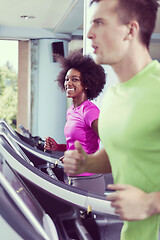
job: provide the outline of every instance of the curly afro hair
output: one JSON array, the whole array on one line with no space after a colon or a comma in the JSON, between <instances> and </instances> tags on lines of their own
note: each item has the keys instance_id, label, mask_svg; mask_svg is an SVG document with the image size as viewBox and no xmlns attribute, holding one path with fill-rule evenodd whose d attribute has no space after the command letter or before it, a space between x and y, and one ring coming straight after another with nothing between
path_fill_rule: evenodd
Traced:
<instances>
[{"instance_id":1,"label":"curly afro hair","mask_svg":"<svg viewBox=\"0 0 160 240\"><path fill-rule=\"evenodd\" d=\"M59 62L62 69L57 77L58 86L64 91L65 89L64 87L65 77L69 69L73 68L77 70L81 73L81 82L83 87L88 89L87 90L87 98L91 100L92 100L98 96L102 91L106 82L106 76L103 67L99 65L97 65L91 57L91 56L82 54L82 50L75 50L77 51L73 51L65 58L59 55L55 55L55 58L57 62Z\"/></svg>"}]
</instances>

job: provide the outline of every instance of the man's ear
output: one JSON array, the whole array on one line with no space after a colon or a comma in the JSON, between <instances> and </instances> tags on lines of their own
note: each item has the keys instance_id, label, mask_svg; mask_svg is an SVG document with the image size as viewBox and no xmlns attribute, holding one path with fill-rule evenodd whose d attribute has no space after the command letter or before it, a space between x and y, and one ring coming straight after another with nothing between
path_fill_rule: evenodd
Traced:
<instances>
[{"instance_id":1,"label":"man's ear","mask_svg":"<svg viewBox=\"0 0 160 240\"><path fill-rule=\"evenodd\" d=\"M131 39L136 37L139 33L139 23L136 21L134 21L130 23L127 25L127 34L125 38L125 40L131 40Z\"/></svg>"}]
</instances>

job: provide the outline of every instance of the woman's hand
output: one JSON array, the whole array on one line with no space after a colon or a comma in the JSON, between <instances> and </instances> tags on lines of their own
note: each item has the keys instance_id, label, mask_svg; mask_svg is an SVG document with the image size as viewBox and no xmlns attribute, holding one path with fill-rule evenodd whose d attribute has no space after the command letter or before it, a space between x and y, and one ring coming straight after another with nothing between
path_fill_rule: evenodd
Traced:
<instances>
[{"instance_id":1,"label":"woman's hand","mask_svg":"<svg viewBox=\"0 0 160 240\"><path fill-rule=\"evenodd\" d=\"M44 148L47 150L54 151L58 151L58 147L59 143L58 145L57 143L54 139L50 137L46 137L45 140L45 144Z\"/></svg>"}]
</instances>

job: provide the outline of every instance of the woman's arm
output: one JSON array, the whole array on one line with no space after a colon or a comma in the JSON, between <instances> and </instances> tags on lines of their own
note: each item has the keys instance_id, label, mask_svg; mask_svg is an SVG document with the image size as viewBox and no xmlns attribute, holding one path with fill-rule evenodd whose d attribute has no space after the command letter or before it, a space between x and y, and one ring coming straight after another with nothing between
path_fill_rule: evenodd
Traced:
<instances>
[{"instance_id":1,"label":"woman's arm","mask_svg":"<svg viewBox=\"0 0 160 240\"><path fill-rule=\"evenodd\" d=\"M94 120L92 123L92 127L93 129L99 138L98 127L98 119Z\"/></svg>"}]
</instances>

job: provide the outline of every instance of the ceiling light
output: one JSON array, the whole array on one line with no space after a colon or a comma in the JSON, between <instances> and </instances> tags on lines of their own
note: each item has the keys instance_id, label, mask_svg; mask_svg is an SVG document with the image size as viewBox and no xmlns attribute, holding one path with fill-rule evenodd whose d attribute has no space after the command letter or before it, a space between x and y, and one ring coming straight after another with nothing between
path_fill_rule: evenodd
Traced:
<instances>
[{"instance_id":1,"label":"ceiling light","mask_svg":"<svg viewBox=\"0 0 160 240\"><path fill-rule=\"evenodd\" d=\"M21 18L26 20L30 19L34 19L35 17L36 16L23 15L22 14Z\"/></svg>"}]
</instances>

